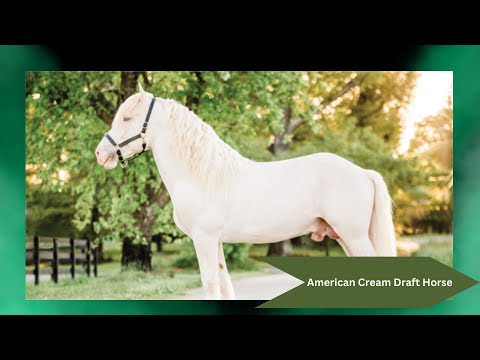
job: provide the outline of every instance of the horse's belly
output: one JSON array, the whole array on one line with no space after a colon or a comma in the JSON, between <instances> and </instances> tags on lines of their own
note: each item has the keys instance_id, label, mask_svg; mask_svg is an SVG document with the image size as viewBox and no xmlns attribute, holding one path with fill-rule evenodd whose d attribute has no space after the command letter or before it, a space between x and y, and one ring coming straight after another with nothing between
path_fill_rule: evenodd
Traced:
<instances>
[{"instance_id":1,"label":"horse's belly","mask_svg":"<svg viewBox=\"0 0 480 360\"><path fill-rule=\"evenodd\" d=\"M271 243L289 239L308 233L312 227L318 214L309 192L297 195L297 189L280 187L277 182L276 186L265 186L255 189L242 189L228 205L227 220L224 226L225 242Z\"/></svg>"},{"instance_id":2,"label":"horse's belly","mask_svg":"<svg viewBox=\"0 0 480 360\"><path fill-rule=\"evenodd\" d=\"M249 243L260 244L277 242L297 237L308 233L307 229L297 231L288 233L289 232L277 232L273 231L258 233L251 233L241 232L229 234L225 234L225 236L222 240L222 242L227 243Z\"/></svg>"},{"instance_id":3,"label":"horse's belly","mask_svg":"<svg viewBox=\"0 0 480 360\"><path fill-rule=\"evenodd\" d=\"M256 217L245 216L240 217L235 221L225 225L224 230L223 242L234 243L240 242L257 243L267 243L276 242L289 239L309 233L314 228L315 218L311 217L295 218L296 217L284 218L280 217L276 219L268 217L264 217L260 215Z\"/></svg>"}]
</instances>

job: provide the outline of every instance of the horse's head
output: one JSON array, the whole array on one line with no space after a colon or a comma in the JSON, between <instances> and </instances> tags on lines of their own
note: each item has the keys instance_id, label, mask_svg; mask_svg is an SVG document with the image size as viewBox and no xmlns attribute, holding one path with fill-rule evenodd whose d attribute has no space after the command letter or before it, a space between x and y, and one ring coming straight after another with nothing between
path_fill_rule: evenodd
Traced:
<instances>
[{"instance_id":1,"label":"horse's head","mask_svg":"<svg viewBox=\"0 0 480 360\"><path fill-rule=\"evenodd\" d=\"M139 92L129 97L119 108L112 122L112 127L105 137L100 142L95 151L98 163L106 169L114 169L119 161L119 156L126 160L131 157L142 152L148 146L145 132L141 132L152 102L153 96L143 90L139 83Z\"/></svg>"}]
</instances>

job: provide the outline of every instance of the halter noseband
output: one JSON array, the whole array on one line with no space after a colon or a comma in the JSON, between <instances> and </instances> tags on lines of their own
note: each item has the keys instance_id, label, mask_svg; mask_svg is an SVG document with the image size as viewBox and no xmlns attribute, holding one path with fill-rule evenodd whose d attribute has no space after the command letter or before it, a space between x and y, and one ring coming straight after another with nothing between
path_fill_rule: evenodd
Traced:
<instances>
[{"instance_id":1,"label":"halter noseband","mask_svg":"<svg viewBox=\"0 0 480 360\"><path fill-rule=\"evenodd\" d=\"M116 151L119 160L122 168L128 166L129 161L133 160L142 154L146 149L145 135L154 104L156 99L153 97L151 102L141 131L140 133L126 140L119 144L116 143L110 135L106 132L105 136L114 147ZM124 146L140 138L142 139L142 151L127 159L124 159L120 149Z\"/></svg>"}]
</instances>

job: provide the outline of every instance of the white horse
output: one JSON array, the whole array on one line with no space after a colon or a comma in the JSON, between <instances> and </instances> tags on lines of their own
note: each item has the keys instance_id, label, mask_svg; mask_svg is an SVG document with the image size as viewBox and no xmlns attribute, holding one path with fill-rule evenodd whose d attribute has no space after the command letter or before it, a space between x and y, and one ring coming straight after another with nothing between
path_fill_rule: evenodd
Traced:
<instances>
[{"instance_id":1,"label":"white horse","mask_svg":"<svg viewBox=\"0 0 480 360\"><path fill-rule=\"evenodd\" d=\"M152 150L158 169L172 200L175 224L194 241L202 282L207 299L234 299L234 292L224 257L222 243L268 243L281 241L309 233L314 241L322 241L325 235L337 240L348 256L396 256L395 236L391 208L391 199L382 176L373 170L366 170L339 156L329 153L318 153L283 161L255 162L242 156L219 138L213 129L186 107L170 99L155 98L140 87L140 91L127 99L118 110L107 138L103 138L96 149L97 162L106 169L115 168L119 160L125 165L125 159L140 153L145 147ZM141 135L142 123L146 129Z\"/></svg>"}]
</instances>

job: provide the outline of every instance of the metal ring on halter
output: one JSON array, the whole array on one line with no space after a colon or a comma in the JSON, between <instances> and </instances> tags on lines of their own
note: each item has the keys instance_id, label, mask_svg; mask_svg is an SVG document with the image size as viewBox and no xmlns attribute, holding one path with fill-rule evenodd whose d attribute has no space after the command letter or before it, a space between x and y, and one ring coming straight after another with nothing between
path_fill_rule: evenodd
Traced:
<instances>
[{"instance_id":1,"label":"metal ring on halter","mask_svg":"<svg viewBox=\"0 0 480 360\"><path fill-rule=\"evenodd\" d=\"M106 132L105 136L114 147L116 151L121 167L124 168L128 166L128 163L136 158L146 151L146 144L145 137L148 124L153 108L156 99L153 97L149 107L148 112L140 133L126 140L119 144L116 143L110 135ZM142 152L135 154L128 159L124 159L121 152L121 147L122 147L140 138L142 139Z\"/></svg>"}]
</instances>

